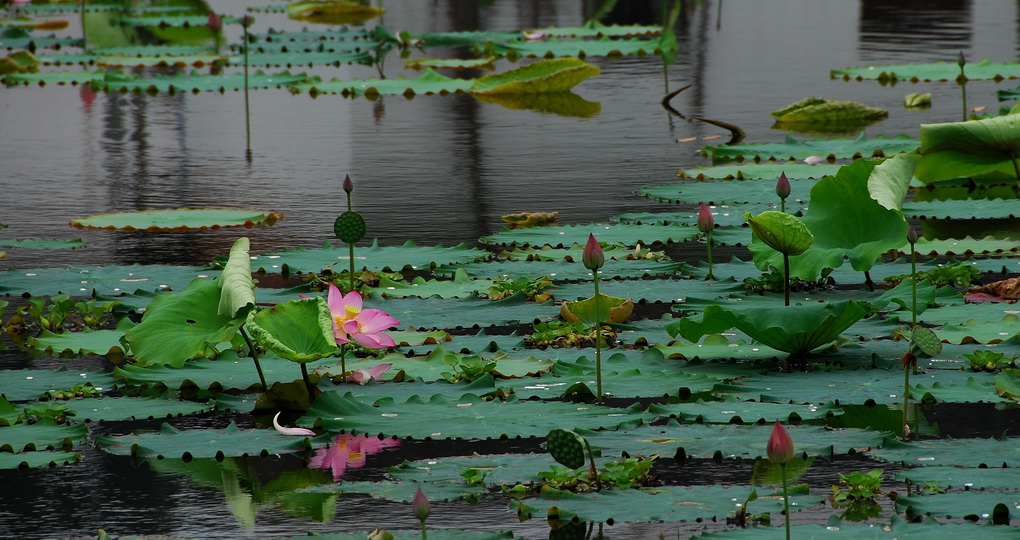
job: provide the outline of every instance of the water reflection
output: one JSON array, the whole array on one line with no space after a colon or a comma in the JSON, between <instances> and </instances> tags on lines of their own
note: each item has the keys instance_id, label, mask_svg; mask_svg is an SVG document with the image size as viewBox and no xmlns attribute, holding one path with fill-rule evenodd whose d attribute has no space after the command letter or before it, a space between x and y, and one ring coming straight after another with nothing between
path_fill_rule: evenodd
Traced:
<instances>
[{"instance_id":1,"label":"water reflection","mask_svg":"<svg viewBox=\"0 0 1020 540\"><path fill-rule=\"evenodd\" d=\"M859 47L863 61L890 63L890 53L899 56L926 57L936 60L948 60L961 50L969 47L972 34L972 0L913 0L901 2L891 2L879 0L863 0L860 4Z\"/></svg>"},{"instance_id":2,"label":"water reflection","mask_svg":"<svg viewBox=\"0 0 1020 540\"><path fill-rule=\"evenodd\" d=\"M389 448L397 448L400 444L400 440L394 439L383 439L359 434L355 435L344 433L335 437L330 445L315 452L308 465L309 468L331 471L334 482L340 482L347 468L359 468L364 466L369 455L381 452Z\"/></svg>"}]
</instances>

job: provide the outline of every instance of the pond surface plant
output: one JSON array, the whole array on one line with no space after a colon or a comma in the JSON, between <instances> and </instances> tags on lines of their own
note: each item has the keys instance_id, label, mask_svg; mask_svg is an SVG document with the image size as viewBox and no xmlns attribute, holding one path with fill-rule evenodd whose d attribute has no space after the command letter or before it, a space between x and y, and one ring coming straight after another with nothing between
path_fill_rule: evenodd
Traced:
<instances>
[{"instance_id":1,"label":"pond surface plant","mask_svg":"<svg viewBox=\"0 0 1020 540\"><path fill-rule=\"evenodd\" d=\"M665 537L700 534L707 538L889 536L1014 537L1016 520L1016 440L1001 433L1015 418L1020 385L1014 369L1020 323L1008 302L968 303L963 294L974 284L1017 275L1016 235L990 226L1015 219L1015 170L1003 153L1017 126L1007 110L945 130L911 125L904 135L776 142L752 128L750 143L717 146L699 132L708 166L688 169L640 192L683 210L640 199L624 212L509 229L469 228L471 246L368 241L353 218L334 228L335 181L304 185L297 168L281 190L224 181L244 174L244 164L202 195L210 204L260 190L308 235L248 217L198 216L184 206L199 199L169 199L169 215L145 215L123 198L61 218L90 215L78 230L95 248L64 240L1 243L15 260L40 247L55 260L95 261L103 245L142 246L100 266L14 266L1 278L5 368L0 373L0 476L30 493L51 479L71 477L105 491L114 479L142 475L139 485L166 495L145 507L146 521L125 523L102 511L72 527L47 521L43 535L142 534L354 538ZM566 126L573 135L597 124L620 102L592 103L573 93L626 87L628 101L648 89L633 85L652 65L657 84L685 51L675 33L708 8L671 2L660 25L584 24L502 31L387 31L407 6L396 4L352 27L337 27L346 2L251 8L263 24L290 16L330 30L265 30L216 6L221 28L206 9L112 11L135 31L231 52L198 51L219 67L206 73L173 53L197 54L166 42L148 45L140 65L183 64L170 74L143 67L119 73L49 57L81 52L115 64L114 54L64 42L59 52L32 30L39 65L8 77L2 98L51 92L73 80L113 103L152 106L202 95L228 104L231 89L287 94L296 116L315 94L315 111L351 108L384 125L451 103L506 119L528 114L530 134ZM404 217L428 224L408 237L418 238L465 211L427 196L454 197L432 173L427 187L358 170L409 158L426 167L448 154L457 174L478 179L474 196L513 184L513 205L528 206L553 202L556 182L524 187L458 165L457 153L478 153L485 129L468 133L450 154L401 149L358 133L363 149L352 162L365 218L394 227ZM954 130L981 132L991 126L1008 141L991 156L944 142ZM280 73L240 81L241 50L256 65L309 65L314 74ZM88 505L69 495L66 482L35 498L71 517ZM745 290L744 281L781 268L784 293ZM867 507L860 515L825 506L841 479L847 496ZM787 244L781 216L815 239L796 256ZM1020 72L1013 63L986 68L972 62L966 76L976 79ZM3 526L31 538L39 521L28 509ZM405 77L385 57L399 52L427 70ZM276 150L264 141L240 161L258 169ZM924 160L956 164L953 178L929 178ZM699 236L709 236L710 249L737 256L728 262L704 260ZM129 510L141 487L103 493ZM145 257L155 246L181 244L170 262ZM939 65L893 66L905 76L941 73ZM518 141L502 140L523 170L530 160ZM305 212L286 206L286 190L302 192ZM878 270L903 282L864 286ZM452 47L458 58L411 58ZM701 226L699 202L713 209L711 228ZM876 479L900 497L874 499ZM316 155L335 171L343 152ZM921 118L940 123L938 83L934 109ZM2 39L28 48L19 28ZM801 361L801 371L777 369L784 359ZM301 144L316 145L313 119ZM233 29L245 43L219 43ZM948 263L974 270L963 280ZM629 167L620 165L611 175L621 183ZM809 286L790 290L791 273Z\"/></svg>"}]
</instances>

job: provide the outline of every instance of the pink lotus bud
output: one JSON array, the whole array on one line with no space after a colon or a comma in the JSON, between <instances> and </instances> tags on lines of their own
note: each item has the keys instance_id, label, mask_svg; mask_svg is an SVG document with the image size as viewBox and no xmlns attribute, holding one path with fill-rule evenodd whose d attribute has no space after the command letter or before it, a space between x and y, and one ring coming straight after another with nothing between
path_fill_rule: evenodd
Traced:
<instances>
[{"instance_id":1,"label":"pink lotus bud","mask_svg":"<svg viewBox=\"0 0 1020 540\"><path fill-rule=\"evenodd\" d=\"M254 22L254 18L247 14L246 14L242 17L241 21L241 25L246 29L250 27L253 23Z\"/></svg>"},{"instance_id":2,"label":"pink lotus bud","mask_svg":"<svg viewBox=\"0 0 1020 540\"><path fill-rule=\"evenodd\" d=\"M960 51L958 59L958 64L961 69L965 66L966 62L965 55L964 57L963 51Z\"/></svg>"},{"instance_id":3,"label":"pink lotus bud","mask_svg":"<svg viewBox=\"0 0 1020 540\"><path fill-rule=\"evenodd\" d=\"M348 194L352 193L354 187L351 179L349 175L346 175L345 179L343 182L343 190Z\"/></svg>"},{"instance_id":4,"label":"pink lotus bud","mask_svg":"<svg viewBox=\"0 0 1020 540\"><path fill-rule=\"evenodd\" d=\"M791 185L787 177L783 171L780 176L777 182L776 187L776 192L779 197L784 200L790 195L791 191Z\"/></svg>"},{"instance_id":5,"label":"pink lotus bud","mask_svg":"<svg viewBox=\"0 0 1020 540\"><path fill-rule=\"evenodd\" d=\"M413 515L423 523L428 517L430 513L430 505L427 498L419 486L412 502Z\"/></svg>"},{"instance_id":6,"label":"pink lotus bud","mask_svg":"<svg viewBox=\"0 0 1020 540\"><path fill-rule=\"evenodd\" d=\"M915 244L918 240L918 235L913 225L909 225L907 233L907 240L911 245Z\"/></svg>"},{"instance_id":7,"label":"pink lotus bud","mask_svg":"<svg viewBox=\"0 0 1020 540\"><path fill-rule=\"evenodd\" d=\"M710 210L704 203L700 203L700 206L696 223L699 230L703 233L710 233L714 228L714 219Z\"/></svg>"},{"instance_id":8,"label":"pink lotus bud","mask_svg":"<svg viewBox=\"0 0 1020 540\"><path fill-rule=\"evenodd\" d=\"M221 18L213 11L210 11L207 24L211 31L215 33L221 31L223 26Z\"/></svg>"},{"instance_id":9,"label":"pink lotus bud","mask_svg":"<svg viewBox=\"0 0 1020 540\"><path fill-rule=\"evenodd\" d=\"M596 270L604 265L604 255L601 247L593 234L590 234L587 242L584 248L582 258L583 265L590 270Z\"/></svg>"},{"instance_id":10,"label":"pink lotus bud","mask_svg":"<svg viewBox=\"0 0 1020 540\"><path fill-rule=\"evenodd\" d=\"M780 423L776 421L766 446L766 451L768 458L772 463L779 464L785 464L794 460L794 445L792 439Z\"/></svg>"}]
</instances>

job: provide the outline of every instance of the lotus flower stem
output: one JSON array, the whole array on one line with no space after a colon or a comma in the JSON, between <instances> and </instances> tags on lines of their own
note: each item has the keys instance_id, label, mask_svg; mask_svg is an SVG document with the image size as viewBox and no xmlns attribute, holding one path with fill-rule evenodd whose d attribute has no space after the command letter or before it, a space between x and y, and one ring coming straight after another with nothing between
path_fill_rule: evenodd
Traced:
<instances>
[{"instance_id":1,"label":"lotus flower stem","mask_svg":"<svg viewBox=\"0 0 1020 540\"><path fill-rule=\"evenodd\" d=\"M241 325L240 332L246 343L249 349L249 354L253 361L257 370L263 390L264 392L268 390L268 386L258 358L258 350L242 326Z\"/></svg>"},{"instance_id":2,"label":"lotus flower stem","mask_svg":"<svg viewBox=\"0 0 1020 540\"><path fill-rule=\"evenodd\" d=\"M301 369L302 377L304 381L308 395L310 405L315 399L314 391L314 387L310 380L308 372L306 363L300 363Z\"/></svg>"},{"instance_id":3,"label":"lotus flower stem","mask_svg":"<svg viewBox=\"0 0 1020 540\"><path fill-rule=\"evenodd\" d=\"M785 252L783 253L784 273L784 305L789 307L790 303L790 271L789 254Z\"/></svg>"},{"instance_id":4,"label":"lotus flower stem","mask_svg":"<svg viewBox=\"0 0 1020 540\"><path fill-rule=\"evenodd\" d=\"M596 351L596 373L597 395L597 403L601 405L603 396L603 389L601 371L601 323L599 315L599 280L598 269L594 269L593 272L594 277L595 305L596 320L595 324L596 328L596 341L595 345Z\"/></svg>"},{"instance_id":5,"label":"lotus flower stem","mask_svg":"<svg viewBox=\"0 0 1020 540\"><path fill-rule=\"evenodd\" d=\"M917 292L916 287L917 283L916 264L916 255L915 244L917 239L915 230L910 226L907 237L910 246L911 256L911 283L912 297L911 312L912 318L910 347L913 347L917 326ZM913 357L912 350L908 350L907 357L907 361L903 363L904 375L903 408L902 417L903 435L904 439L909 438L908 415L908 411L910 395L909 384L910 373L913 368Z\"/></svg>"},{"instance_id":6,"label":"lotus flower stem","mask_svg":"<svg viewBox=\"0 0 1020 540\"><path fill-rule=\"evenodd\" d=\"M786 464L780 464L784 501L785 528L786 540L790 540L791 536L790 527L790 512L789 505L788 486L786 470Z\"/></svg>"},{"instance_id":7,"label":"lotus flower stem","mask_svg":"<svg viewBox=\"0 0 1020 540\"><path fill-rule=\"evenodd\" d=\"M349 253L349 267L350 287L349 292L352 292L356 290L355 287L355 247L353 243L348 243Z\"/></svg>"},{"instance_id":8,"label":"lotus flower stem","mask_svg":"<svg viewBox=\"0 0 1020 540\"><path fill-rule=\"evenodd\" d=\"M346 373L345 358L346 354L346 350L347 344L340 344L340 361L341 365L342 373Z\"/></svg>"},{"instance_id":9,"label":"lotus flower stem","mask_svg":"<svg viewBox=\"0 0 1020 540\"><path fill-rule=\"evenodd\" d=\"M960 74L957 80L961 87L962 101L962 121L967 122L967 109L966 86L968 80L965 74L965 70L966 60L961 50L958 60L958 64L960 68Z\"/></svg>"}]
</instances>

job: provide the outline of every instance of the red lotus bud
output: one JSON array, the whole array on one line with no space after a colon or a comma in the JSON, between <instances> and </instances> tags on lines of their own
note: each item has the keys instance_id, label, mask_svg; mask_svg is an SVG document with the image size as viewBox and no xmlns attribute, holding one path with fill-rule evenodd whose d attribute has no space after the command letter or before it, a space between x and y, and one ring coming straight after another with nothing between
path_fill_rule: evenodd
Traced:
<instances>
[{"instance_id":1,"label":"red lotus bud","mask_svg":"<svg viewBox=\"0 0 1020 540\"><path fill-rule=\"evenodd\" d=\"M911 225L909 225L907 233L907 240L911 245L915 244L918 240L918 235L915 228Z\"/></svg>"},{"instance_id":2,"label":"red lotus bud","mask_svg":"<svg viewBox=\"0 0 1020 540\"><path fill-rule=\"evenodd\" d=\"M791 191L791 185L787 177L783 171L780 176L777 182L776 187L776 192L779 197L784 200L790 195Z\"/></svg>"},{"instance_id":3,"label":"red lotus bud","mask_svg":"<svg viewBox=\"0 0 1020 540\"><path fill-rule=\"evenodd\" d=\"M583 251L582 258L583 265L590 270L596 270L604 265L604 255L601 247L593 234L590 234Z\"/></svg>"},{"instance_id":4,"label":"red lotus bud","mask_svg":"<svg viewBox=\"0 0 1020 540\"><path fill-rule=\"evenodd\" d=\"M965 55L964 57L963 51L960 51L958 59L958 64L961 69L965 66L966 62Z\"/></svg>"},{"instance_id":5,"label":"red lotus bud","mask_svg":"<svg viewBox=\"0 0 1020 540\"><path fill-rule=\"evenodd\" d=\"M697 228L703 233L710 233L714 228L714 219L710 210L704 203L700 203L700 206L697 218Z\"/></svg>"},{"instance_id":6,"label":"red lotus bud","mask_svg":"<svg viewBox=\"0 0 1020 540\"><path fill-rule=\"evenodd\" d=\"M776 421L766 446L766 450L768 458L772 463L779 464L785 464L794 460L794 445L792 439L780 423Z\"/></svg>"},{"instance_id":7,"label":"red lotus bud","mask_svg":"<svg viewBox=\"0 0 1020 540\"><path fill-rule=\"evenodd\" d=\"M427 498L419 486L412 502L412 509L415 517L424 523L430 513L430 505Z\"/></svg>"},{"instance_id":8,"label":"red lotus bud","mask_svg":"<svg viewBox=\"0 0 1020 540\"><path fill-rule=\"evenodd\" d=\"M207 24L211 31L215 33L221 31L223 26L221 18L213 11L210 11L208 19Z\"/></svg>"},{"instance_id":9,"label":"red lotus bud","mask_svg":"<svg viewBox=\"0 0 1020 540\"><path fill-rule=\"evenodd\" d=\"M241 21L241 25L246 29L250 27L253 23L254 22L254 18L247 14L246 14L242 17Z\"/></svg>"},{"instance_id":10,"label":"red lotus bud","mask_svg":"<svg viewBox=\"0 0 1020 540\"><path fill-rule=\"evenodd\" d=\"M348 174L343 182L343 190L349 195L353 190L353 182Z\"/></svg>"}]
</instances>

